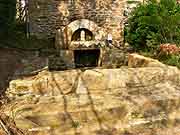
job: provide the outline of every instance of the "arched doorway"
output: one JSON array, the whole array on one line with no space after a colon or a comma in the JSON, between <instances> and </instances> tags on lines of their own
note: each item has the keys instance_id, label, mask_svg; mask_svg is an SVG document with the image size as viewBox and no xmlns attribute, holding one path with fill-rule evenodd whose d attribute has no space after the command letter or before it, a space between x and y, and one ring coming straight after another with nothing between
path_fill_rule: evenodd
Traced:
<instances>
[{"instance_id":1,"label":"arched doorway","mask_svg":"<svg viewBox=\"0 0 180 135\"><path fill-rule=\"evenodd\" d=\"M66 38L68 39L69 49L73 49L74 51L74 58L75 66L76 68L87 67L94 67L98 66L99 59L100 55L100 49L98 48L87 48L83 46L83 44L87 44L87 42L91 42L95 41L97 36L99 36L98 33L99 27L93 22L89 20L85 19L80 19L82 20L77 20L72 22L66 27L65 32ZM82 44L82 46L80 45L77 49L76 46L77 44Z\"/></svg>"},{"instance_id":2,"label":"arched doorway","mask_svg":"<svg viewBox=\"0 0 180 135\"><path fill-rule=\"evenodd\" d=\"M94 67L98 66L100 62L99 61L101 53L101 50L97 43L95 42L99 43L97 39L102 36L99 33L99 31L103 28L98 27L98 25L92 21L85 19L79 19L81 20L76 20L72 22L64 28L60 29L58 29L56 37L57 40L55 41L58 41L56 45L60 47L59 48L61 52L65 50L71 52L71 53L73 57L74 64L76 68L87 67Z\"/></svg>"}]
</instances>

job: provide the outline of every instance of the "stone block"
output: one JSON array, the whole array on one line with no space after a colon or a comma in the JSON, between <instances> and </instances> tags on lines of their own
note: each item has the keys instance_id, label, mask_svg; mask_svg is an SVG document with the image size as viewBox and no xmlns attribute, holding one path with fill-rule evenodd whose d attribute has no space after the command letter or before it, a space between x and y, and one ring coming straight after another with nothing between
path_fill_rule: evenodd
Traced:
<instances>
[{"instance_id":1,"label":"stone block","mask_svg":"<svg viewBox=\"0 0 180 135\"><path fill-rule=\"evenodd\" d=\"M99 133L106 133L114 135L123 134L123 131L130 131L144 133L146 134L148 129L151 130L166 130L179 124L177 121L180 117L180 95L179 88L180 80L176 80L180 75L180 71L171 67L161 68L163 67L142 67L140 68L106 69L94 69L83 71L78 70L58 71L54 72L44 71L35 76L26 78L19 80L13 80L10 84L9 90L7 95L11 100L5 105L1 111L15 121L16 126L20 129L32 132L32 135L38 135L41 133L44 135L51 135L49 134L57 135L61 134L72 135L79 133L83 135L99 135ZM20 94L22 91L28 91L31 87L31 95L27 92L24 95ZM173 131L167 135L174 135ZM177 131L178 134L179 129Z\"/></svg>"},{"instance_id":2,"label":"stone block","mask_svg":"<svg viewBox=\"0 0 180 135\"><path fill-rule=\"evenodd\" d=\"M75 68L74 57L74 52L71 50L61 50L58 52L60 53L49 57L48 62L48 66L49 70L64 70L71 69Z\"/></svg>"},{"instance_id":3,"label":"stone block","mask_svg":"<svg viewBox=\"0 0 180 135\"><path fill-rule=\"evenodd\" d=\"M145 57L141 55L133 53L134 54L130 54L128 58L128 67L132 68L143 67L165 67L167 66L157 60L151 58Z\"/></svg>"}]
</instances>

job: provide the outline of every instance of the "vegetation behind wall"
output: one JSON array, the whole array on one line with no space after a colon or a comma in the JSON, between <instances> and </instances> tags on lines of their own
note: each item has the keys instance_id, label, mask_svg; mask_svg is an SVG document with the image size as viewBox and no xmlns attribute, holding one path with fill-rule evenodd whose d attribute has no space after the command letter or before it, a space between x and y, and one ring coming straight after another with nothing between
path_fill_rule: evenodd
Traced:
<instances>
[{"instance_id":1,"label":"vegetation behind wall","mask_svg":"<svg viewBox=\"0 0 180 135\"><path fill-rule=\"evenodd\" d=\"M1 0L0 3L0 33L2 34L6 34L13 29L14 25L15 25L16 9L16 0Z\"/></svg>"},{"instance_id":2,"label":"vegetation behind wall","mask_svg":"<svg viewBox=\"0 0 180 135\"><path fill-rule=\"evenodd\" d=\"M161 43L174 43L178 45L180 44L180 5L178 4L177 4L176 0L160 0L160 3L155 0L149 0L144 4L139 4L131 14L128 20L128 25L126 28L126 41L135 48L135 49L140 50L152 51L157 49Z\"/></svg>"},{"instance_id":3,"label":"vegetation behind wall","mask_svg":"<svg viewBox=\"0 0 180 135\"><path fill-rule=\"evenodd\" d=\"M16 9L17 1L15 0L0 0L0 47L7 47L20 49L27 50L38 50L42 48L46 48L45 49L50 47L52 48L53 44L52 46L53 42L52 39L38 39L34 36L27 38L26 33L26 25L24 21L19 21L19 18L17 21L16 14L17 10Z\"/></svg>"}]
</instances>

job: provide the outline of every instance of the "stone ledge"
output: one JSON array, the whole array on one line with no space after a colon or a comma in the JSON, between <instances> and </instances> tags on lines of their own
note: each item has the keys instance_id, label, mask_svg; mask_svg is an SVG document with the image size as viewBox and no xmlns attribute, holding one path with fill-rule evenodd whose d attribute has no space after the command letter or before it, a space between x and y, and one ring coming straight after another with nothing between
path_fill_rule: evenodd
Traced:
<instances>
[{"instance_id":1,"label":"stone ledge","mask_svg":"<svg viewBox=\"0 0 180 135\"><path fill-rule=\"evenodd\" d=\"M162 63L157 60L151 58L145 57L141 55L134 53L133 54L129 54L128 59L128 67L132 68L145 67L165 67L168 66Z\"/></svg>"}]
</instances>

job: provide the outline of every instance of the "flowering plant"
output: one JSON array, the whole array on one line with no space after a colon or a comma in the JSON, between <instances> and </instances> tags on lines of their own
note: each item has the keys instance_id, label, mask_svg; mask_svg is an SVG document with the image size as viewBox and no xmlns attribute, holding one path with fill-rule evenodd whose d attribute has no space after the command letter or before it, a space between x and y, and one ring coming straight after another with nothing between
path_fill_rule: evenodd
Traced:
<instances>
[{"instance_id":1,"label":"flowering plant","mask_svg":"<svg viewBox=\"0 0 180 135\"><path fill-rule=\"evenodd\" d=\"M166 44L162 44L159 46L159 50L160 54L171 55L176 55L180 54L180 48L175 45L177 44L172 44L168 43Z\"/></svg>"}]
</instances>

